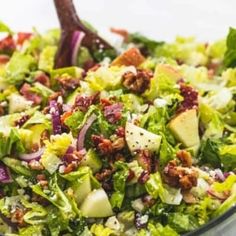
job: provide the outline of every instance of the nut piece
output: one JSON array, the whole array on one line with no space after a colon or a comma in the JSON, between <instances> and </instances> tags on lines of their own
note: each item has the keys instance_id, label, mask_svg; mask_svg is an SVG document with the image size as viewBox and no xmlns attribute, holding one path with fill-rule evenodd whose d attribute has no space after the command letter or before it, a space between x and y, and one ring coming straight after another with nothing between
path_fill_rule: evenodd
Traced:
<instances>
[{"instance_id":1,"label":"nut piece","mask_svg":"<svg viewBox=\"0 0 236 236\"><path fill-rule=\"evenodd\" d=\"M151 72L143 70L137 70L137 74L135 74L132 72L126 72L123 76L123 86L129 90L135 93L139 93L138 94L142 93L147 89L149 88L150 83L150 79L151 79L153 75Z\"/></svg>"},{"instance_id":2,"label":"nut piece","mask_svg":"<svg viewBox=\"0 0 236 236\"><path fill-rule=\"evenodd\" d=\"M136 67L140 65L145 59L140 52L139 49L135 48L131 48L129 49L115 59L111 64L113 66L123 66L121 65L128 66L132 66L132 65Z\"/></svg>"},{"instance_id":3,"label":"nut piece","mask_svg":"<svg viewBox=\"0 0 236 236\"><path fill-rule=\"evenodd\" d=\"M177 157L181 162L182 166L187 167L191 167L192 165L192 157L190 153L184 150L179 150L181 151L178 151L176 155Z\"/></svg>"}]
</instances>

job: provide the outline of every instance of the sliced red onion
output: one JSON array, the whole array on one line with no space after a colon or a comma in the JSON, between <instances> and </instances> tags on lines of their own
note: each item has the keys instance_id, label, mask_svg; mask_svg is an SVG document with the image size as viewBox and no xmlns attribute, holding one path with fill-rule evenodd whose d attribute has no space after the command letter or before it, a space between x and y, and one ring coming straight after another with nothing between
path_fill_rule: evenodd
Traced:
<instances>
[{"instance_id":1,"label":"sliced red onion","mask_svg":"<svg viewBox=\"0 0 236 236\"><path fill-rule=\"evenodd\" d=\"M96 120L97 116L94 114L92 114L87 120L83 127L81 129L78 136L77 141L77 149L78 151L84 148L84 142L86 134L88 130L94 121Z\"/></svg>"},{"instance_id":2,"label":"sliced red onion","mask_svg":"<svg viewBox=\"0 0 236 236\"><path fill-rule=\"evenodd\" d=\"M77 63L77 57L80 46L83 39L85 35L85 33L81 31L74 31L73 34L71 44L71 52L72 50L71 61L72 65L76 65Z\"/></svg>"},{"instance_id":3,"label":"sliced red onion","mask_svg":"<svg viewBox=\"0 0 236 236\"><path fill-rule=\"evenodd\" d=\"M63 133L62 132L62 128L61 124L59 108L57 102L55 100L51 100L49 105L50 109L49 113L51 114L52 118L53 133L54 135L59 134Z\"/></svg>"},{"instance_id":4,"label":"sliced red onion","mask_svg":"<svg viewBox=\"0 0 236 236\"><path fill-rule=\"evenodd\" d=\"M19 157L21 160L29 162L29 161L34 160L39 160L44 151L44 148L40 148L37 152L26 154L20 154Z\"/></svg>"},{"instance_id":5,"label":"sliced red onion","mask_svg":"<svg viewBox=\"0 0 236 236\"><path fill-rule=\"evenodd\" d=\"M5 165L0 164L0 183L11 183L13 181L11 177L10 171L9 171L8 167L4 166Z\"/></svg>"},{"instance_id":6,"label":"sliced red onion","mask_svg":"<svg viewBox=\"0 0 236 236\"><path fill-rule=\"evenodd\" d=\"M218 168L219 169L215 169L215 173L217 178L221 181L223 182L225 179L225 177L222 171Z\"/></svg>"}]
</instances>

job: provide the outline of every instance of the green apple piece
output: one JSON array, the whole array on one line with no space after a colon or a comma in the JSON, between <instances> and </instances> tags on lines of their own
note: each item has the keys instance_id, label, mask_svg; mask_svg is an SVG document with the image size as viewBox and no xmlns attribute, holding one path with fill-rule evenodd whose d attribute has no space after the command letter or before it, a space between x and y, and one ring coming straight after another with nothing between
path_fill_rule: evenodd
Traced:
<instances>
[{"instance_id":1,"label":"green apple piece","mask_svg":"<svg viewBox=\"0 0 236 236\"><path fill-rule=\"evenodd\" d=\"M102 163L100 159L96 153L93 149L89 149L85 156L84 157L81 162L81 166L86 166L90 167L93 173L95 173L101 169L102 165Z\"/></svg>"},{"instance_id":2,"label":"green apple piece","mask_svg":"<svg viewBox=\"0 0 236 236\"><path fill-rule=\"evenodd\" d=\"M14 93L12 94L8 97L9 103L9 112L10 114L18 112L21 112L26 110L30 108L32 104L32 102L27 100L22 96L18 94Z\"/></svg>"},{"instance_id":3,"label":"green apple piece","mask_svg":"<svg viewBox=\"0 0 236 236\"><path fill-rule=\"evenodd\" d=\"M113 213L112 208L107 195L105 191L101 188L102 189L96 189L89 193L88 195L80 207L80 211L81 210L83 216L87 217L98 218L108 217L113 215Z\"/></svg>"},{"instance_id":4,"label":"green apple piece","mask_svg":"<svg viewBox=\"0 0 236 236\"><path fill-rule=\"evenodd\" d=\"M199 124L196 110L195 109L191 109L184 112L183 112L171 120L169 124L169 127L171 131L177 140L181 142L185 147L189 147L198 146L200 142L199 134L198 132L198 128Z\"/></svg>"},{"instance_id":5,"label":"green apple piece","mask_svg":"<svg viewBox=\"0 0 236 236\"><path fill-rule=\"evenodd\" d=\"M81 178L77 180L72 183L71 187L74 193L75 199L78 205L80 205L84 200L87 196L92 190L90 178L90 176L91 175L87 174L81 177Z\"/></svg>"},{"instance_id":6,"label":"green apple piece","mask_svg":"<svg viewBox=\"0 0 236 236\"><path fill-rule=\"evenodd\" d=\"M158 152L159 150L160 145L161 141L161 136L150 132L133 124L129 122L126 123L125 132L125 138L128 146L131 152L132 153L133 153L137 150L142 149L146 149L153 152Z\"/></svg>"}]
</instances>

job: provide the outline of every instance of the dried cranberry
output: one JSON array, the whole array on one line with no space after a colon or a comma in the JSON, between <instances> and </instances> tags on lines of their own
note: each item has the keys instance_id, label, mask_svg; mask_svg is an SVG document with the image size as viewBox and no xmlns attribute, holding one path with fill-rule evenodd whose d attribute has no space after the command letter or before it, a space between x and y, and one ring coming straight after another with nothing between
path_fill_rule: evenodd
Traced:
<instances>
[{"instance_id":1,"label":"dried cranberry","mask_svg":"<svg viewBox=\"0 0 236 236\"><path fill-rule=\"evenodd\" d=\"M129 169L129 173L127 178L127 182L131 181L135 176L135 175L134 171L130 170Z\"/></svg>"},{"instance_id":2,"label":"dried cranberry","mask_svg":"<svg viewBox=\"0 0 236 236\"><path fill-rule=\"evenodd\" d=\"M48 76L44 73L41 73L37 75L36 76L34 79L36 81L48 87L50 87L50 80Z\"/></svg>"},{"instance_id":3,"label":"dried cranberry","mask_svg":"<svg viewBox=\"0 0 236 236\"><path fill-rule=\"evenodd\" d=\"M20 90L20 93L28 100L32 101L35 105L39 105L42 101L42 100L41 96L31 91L31 86L29 84L25 83L24 83Z\"/></svg>"},{"instance_id":4,"label":"dried cranberry","mask_svg":"<svg viewBox=\"0 0 236 236\"><path fill-rule=\"evenodd\" d=\"M104 115L109 122L113 124L120 120L122 117L122 107L123 107L121 103L117 103L107 106L104 107Z\"/></svg>"},{"instance_id":5,"label":"dried cranberry","mask_svg":"<svg viewBox=\"0 0 236 236\"><path fill-rule=\"evenodd\" d=\"M86 96L78 95L75 100L74 106L72 107L77 108L80 110L84 112L86 112L88 109L94 102L96 98L96 96Z\"/></svg>"},{"instance_id":6,"label":"dried cranberry","mask_svg":"<svg viewBox=\"0 0 236 236\"><path fill-rule=\"evenodd\" d=\"M12 36L10 35L6 37L1 40L0 41L0 52L8 54L10 54L16 49L16 45L14 40Z\"/></svg>"},{"instance_id":7,"label":"dried cranberry","mask_svg":"<svg viewBox=\"0 0 236 236\"><path fill-rule=\"evenodd\" d=\"M24 41L29 39L32 35L32 33L19 32L17 35L17 43L18 45L22 45L24 42Z\"/></svg>"},{"instance_id":8,"label":"dried cranberry","mask_svg":"<svg viewBox=\"0 0 236 236\"><path fill-rule=\"evenodd\" d=\"M121 127L118 127L115 131L117 136L121 137L125 137L125 128L120 126Z\"/></svg>"},{"instance_id":9,"label":"dried cranberry","mask_svg":"<svg viewBox=\"0 0 236 236\"><path fill-rule=\"evenodd\" d=\"M138 183L143 184L145 184L148 180L150 176L150 175L147 171L143 171L139 177L138 179Z\"/></svg>"}]
</instances>

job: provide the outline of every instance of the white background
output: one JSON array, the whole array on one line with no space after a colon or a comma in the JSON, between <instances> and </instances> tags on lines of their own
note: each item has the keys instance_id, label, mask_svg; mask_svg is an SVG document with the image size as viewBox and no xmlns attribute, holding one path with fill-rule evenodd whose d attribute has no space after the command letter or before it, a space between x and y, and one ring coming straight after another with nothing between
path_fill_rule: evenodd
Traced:
<instances>
[{"instance_id":1,"label":"white background","mask_svg":"<svg viewBox=\"0 0 236 236\"><path fill-rule=\"evenodd\" d=\"M229 26L236 26L236 0L74 0L77 9L81 17L94 25L104 35L111 26L119 28L125 28L131 31L138 31L150 36L159 40L173 40L176 35L191 36L196 35L199 40L212 40L224 37L227 33ZM56 15L53 5L53 0L0 0L0 19L8 24L15 30L30 30L34 25L41 31L58 26Z\"/></svg>"}]
</instances>

